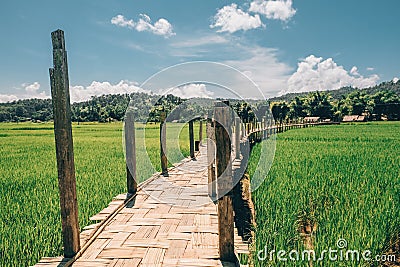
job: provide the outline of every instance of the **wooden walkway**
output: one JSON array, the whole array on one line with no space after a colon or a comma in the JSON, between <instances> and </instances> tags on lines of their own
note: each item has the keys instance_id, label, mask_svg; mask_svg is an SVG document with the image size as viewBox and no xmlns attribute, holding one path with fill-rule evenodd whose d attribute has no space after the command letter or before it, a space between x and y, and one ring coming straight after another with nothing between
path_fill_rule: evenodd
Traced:
<instances>
[{"instance_id":1,"label":"wooden walkway","mask_svg":"<svg viewBox=\"0 0 400 267\"><path fill-rule=\"evenodd\" d=\"M71 265L76 267L91 266L212 266L235 266L235 264L220 261L218 253L218 227L217 206L210 198L208 194L207 152L205 146L201 146L200 152L195 161L186 159L177 166L169 169L169 177L155 175L140 186L135 197L124 205L125 195L121 195L115 198L108 207L97 215L90 219L95 220L102 220L102 222L88 227L81 234L81 241L84 250ZM70 266L71 260L68 264L61 258L44 258L35 266ZM236 254L248 254L248 245L244 243L235 228L235 248Z\"/></svg>"}]
</instances>

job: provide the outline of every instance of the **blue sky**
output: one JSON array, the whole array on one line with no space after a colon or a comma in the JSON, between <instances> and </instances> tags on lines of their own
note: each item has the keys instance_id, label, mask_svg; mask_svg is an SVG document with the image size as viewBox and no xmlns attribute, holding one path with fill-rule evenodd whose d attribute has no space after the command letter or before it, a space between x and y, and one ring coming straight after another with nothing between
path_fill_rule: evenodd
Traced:
<instances>
[{"instance_id":1,"label":"blue sky","mask_svg":"<svg viewBox=\"0 0 400 267\"><path fill-rule=\"evenodd\" d=\"M140 1L136 0L52 1L4 0L0 11L1 57L0 102L31 97L46 97L50 95L48 68L52 66L50 32L59 28L65 30L70 73L71 95L74 101L87 99L93 94L129 92L143 90L140 86L148 77L169 66L190 61L214 61L232 66L248 75L260 88L266 97L291 92L332 89L347 85L363 87L400 77L400 54L398 49L400 38L400 0L369 1L294 0L204 1ZM186 87L174 92L182 96L213 96L206 88L199 86ZM246 98L246 89L242 93Z\"/></svg>"}]
</instances>

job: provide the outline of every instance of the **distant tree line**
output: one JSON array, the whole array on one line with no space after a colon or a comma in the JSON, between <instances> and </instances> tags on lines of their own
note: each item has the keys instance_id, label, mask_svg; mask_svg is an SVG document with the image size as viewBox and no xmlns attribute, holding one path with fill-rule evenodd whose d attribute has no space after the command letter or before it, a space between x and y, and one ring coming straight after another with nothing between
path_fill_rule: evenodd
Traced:
<instances>
[{"instance_id":1,"label":"distant tree line","mask_svg":"<svg viewBox=\"0 0 400 267\"><path fill-rule=\"evenodd\" d=\"M360 93L365 93L369 95L372 95L378 92L383 91L393 91L395 94L400 95L400 82L386 81L388 82L383 82L375 86L361 89L348 86L340 88L341 89L323 91L330 95L333 99L340 99L346 96L354 91L360 91ZM282 101L289 102L293 100L296 96L300 98L305 97L311 92L313 92L311 89L307 92L295 93L289 93L281 96L275 97L268 99L272 102L278 102Z\"/></svg>"},{"instance_id":2,"label":"distant tree line","mask_svg":"<svg viewBox=\"0 0 400 267\"><path fill-rule=\"evenodd\" d=\"M302 97L296 96L290 101L279 101L270 103L272 113L276 121L282 122L290 120L295 120L299 118L303 118L308 116L313 117L319 117L322 119L329 119L339 121L346 115L364 115L367 120L379 120L383 119L392 120L400 120L400 97L395 92L388 90L384 90L369 94L366 91L354 90L353 91L336 99L333 98L329 92L312 92L307 95Z\"/></svg>"},{"instance_id":3,"label":"distant tree line","mask_svg":"<svg viewBox=\"0 0 400 267\"><path fill-rule=\"evenodd\" d=\"M390 120L400 120L400 83L386 82L377 86L361 90L348 87L334 91L316 92L297 94L291 94L265 101L250 100L246 101L230 100L231 106L244 122L251 122L265 115L270 107L276 121L282 122L310 116L324 119L339 120L346 115L365 115L367 119L376 120L383 118ZM195 101L189 101L173 95L160 96L155 94L137 93L125 94L94 96L89 100L71 104L71 119L75 122L101 122L122 121L129 103L131 103L136 120L144 122L159 122L161 111L165 111L169 116L169 121L186 121L196 114L206 114L208 110L212 110L213 101L209 99L199 99ZM15 122L28 121L41 122L53 120L51 99L28 99L4 103L0 103L0 122ZM178 105L180 109L175 109Z\"/></svg>"},{"instance_id":4,"label":"distant tree line","mask_svg":"<svg viewBox=\"0 0 400 267\"><path fill-rule=\"evenodd\" d=\"M71 106L71 119L75 122L101 122L122 121L125 115L126 110L130 102L132 107L134 107L135 118L139 121L158 121L161 107L168 113L176 106L183 102L182 98L171 95L164 96L145 94L147 93L134 93L130 94L122 94L94 96L89 100L82 102L73 103ZM53 120L52 104L51 99L26 99L0 104L0 122L19 122L26 121L43 122Z\"/></svg>"}]
</instances>

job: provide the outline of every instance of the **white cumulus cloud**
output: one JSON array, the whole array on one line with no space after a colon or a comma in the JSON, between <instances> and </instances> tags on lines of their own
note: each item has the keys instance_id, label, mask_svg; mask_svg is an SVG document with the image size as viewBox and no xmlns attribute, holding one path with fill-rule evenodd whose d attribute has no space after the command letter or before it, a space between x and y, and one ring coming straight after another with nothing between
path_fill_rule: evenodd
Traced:
<instances>
[{"instance_id":1,"label":"white cumulus cloud","mask_svg":"<svg viewBox=\"0 0 400 267\"><path fill-rule=\"evenodd\" d=\"M175 35L173 28L169 21L163 18L161 18L153 24L150 17L145 14L140 14L140 19L136 22L131 19L127 19L122 15L117 15L111 19L111 23L117 26L121 27L125 27L130 29L134 29L140 32L146 31L158 35L163 36L167 38Z\"/></svg>"},{"instance_id":2,"label":"white cumulus cloud","mask_svg":"<svg viewBox=\"0 0 400 267\"><path fill-rule=\"evenodd\" d=\"M144 92L149 93L149 92L139 87L137 83L128 81L121 80L119 83L115 84L108 82L103 82L93 81L90 85L86 87L82 86L70 86L70 94L71 102L78 102L88 100L93 96L98 96L106 94L123 94L128 93L128 94L136 92Z\"/></svg>"},{"instance_id":3,"label":"white cumulus cloud","mask_svg":"<svg viewBox=\"0 0 400 267\"><path fill-rule=\"evenodd\" d=\"M375 74L365 77L359 74L357 67L353 67L350 71L345 70L343 66L337 65L331 57L325 60L321 57L318 57L311 55L298 63L297 71L288 79L287 88L281 91L280 94L299 92L306 92L316 90L327 90L338 89L344 86L351 86L359 88L363 88L373 86L377 83L380 78Z\"/></svg>"},{"instance_id":4,"label":"white cumulus cloud","mask_svg":"<svg viewBox=\"0 0 400 267\"><path fill-rule=\"evenodd\" d=\"M253 16L237 7L237 4L232 4L224 7L218 10L216 15L214 17L214 22L209 26L212 28L219 28L218 32L228 32L232 33L241 30L245 31L265 26L261 21L260 16L257 14Z\"/></svg>"},{"instance_id":5,"label":"white cumulus cloud","mask_svg":"<svg viewBox=\"0 0 400 267\"><path fill-rule=\"evenodd\" d=\"M35 82L32 84L25 85L25 89L27 92L31 92L33 93L37 92L40 88L40 84L37 82Z\"/></svg>"},{"instance_id":6,"label":"white cumulus cloud","mask_svg":"<svg viewBox=\"0 0 400 267\"><path fill-rule=\"evenodd\" d=\"M350 71L350 74L355 76L359 76L360 74L358 72L358 68L355 66L354 65Z\"/></svg>"},{"instance_id":7,"label":"white cumulus cloud","mask_svg":"<svg viewBox=\"0 0 400 267\"><path fill-rule=\"evenodd\" d=\"M272 19L284 21L288 21L291 18L296 14L296 10L292 7L292 0L256 0L251 2L250 6L249 11L265 15L267 19Z\"/></svg>"},{"instance_id":8,"label":"white cumulus cloud","mask_svg":"<svg viewBox=\"0 0 400 267\"><path fill-rule=\"evenodd\" d=\"M134 28L135 26L135 22L132 20L128 20L122 15L117 15L111 19L111 23L118 26L123 27Z\"/></svg>"},{"instance_id":9,"label":"white cumulus cloud","mask_svg":"<svg viewBox=\"0 0 400 267\"><path fill-rule=\"evenodd\" d=\"M213 92L208 91L205 84L189 84L184 86L178 87L176 87L167 92L169 93L167 94L172 94L179 97L184 98L212 98L214 94Z\"/></svg>"},{"instance_id":10,"label":"white cumulus cloud","mask_svg":"<svg viewBox=\"0 0 400 267\"><path fill-rule=\"evenodd\" d=\"M28 99L33 98L44 99L49 98L51 97L45 93L47 92L43 91L39 91L41 86L39 82L35 82L33 83L23 83L20 88L16 88L16 92L12 94L0 94L0 102L8 102L21 99Z\"/></svg>"},{"instance_id":11,"label":"white cumulus cloud","mask_svg":"<svg viewBox=\"0 0 400 267\"><path fill-rule=\"evenodd\" d=\"M398 77L394 77L392 81L394 82L392 83L396 83L400 80L399 79Z\"/></svg>"},{"instance_id":12,"label":"white cumulus cloud","mask_svg":"<svg viewBox=\"0 0 400 267\"><path fill-rule=\"evenodd\" d=\"M13 101L18 99L19 98L15 95L9 94L11 95L4 94L0 94L0 103L12 102Z\"/></svg>"},{"instance_id":13,"label":"white cumulus cloud","mask_svg":"<svg viewBox=\"0 0 400 267\"><path fill-rule=\"evenodd\" d=\"M31 84L22 84L23 88L24 86L25 91L21 96L20 98L26 99L31 98L36 98L43 99L51 97L47 95L45 91L38 92L41 86L39 82L35 82Z\"/></svg>"}]
</instances>

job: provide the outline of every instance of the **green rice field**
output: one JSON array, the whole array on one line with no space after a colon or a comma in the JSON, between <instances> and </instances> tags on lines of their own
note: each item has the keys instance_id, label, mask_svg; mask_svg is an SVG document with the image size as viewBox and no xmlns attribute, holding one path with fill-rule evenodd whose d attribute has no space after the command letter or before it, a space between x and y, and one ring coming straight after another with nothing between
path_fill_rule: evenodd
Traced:
<instances>
[{"instance_id":1,"label":"green rice field","mask_svg":"<svg viewBox=\"0 0 400 267\"><path fill-rule=\"evenodd\" d=\"M400 155L400 122L381 122L377 123L345 124L293 130L278 135L274 162L266 180L253 194L253 200L255 205L257 226L253 255L255 266L378 266L378 262L362 260L361 255L359 262L352 260L350 253L347 261L345 254L342 258L338 254L338 260L332 260L327 254L321 256L322 251L331 249L346 252L348 250L371 251L371 258L386 253L391 239L400 231L400 175L399 171ZM309 265L307 253L302 259L302 252L306 249L313 249L316 253L316 261ZM255 162L260 152L260 143L253 150L251 164ZM337 242L341 239L346 240L347 246L343 249L339 249ZM286 251L286 255L278 259L277 253L280 249ZM289 251L299 251L299 257L293 252L292 257L288 255ZM254 163L250 168L250 172L254 171ZM303 229L308 224L308 232ZM336 258L332 252L332 259Z\"/></svg>"}]
</instances>

